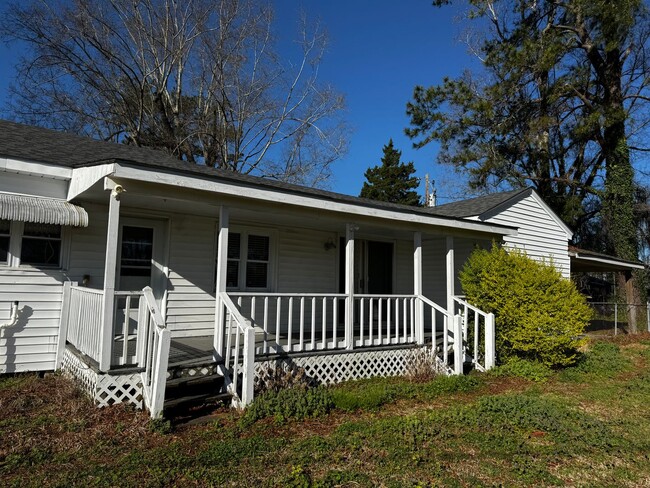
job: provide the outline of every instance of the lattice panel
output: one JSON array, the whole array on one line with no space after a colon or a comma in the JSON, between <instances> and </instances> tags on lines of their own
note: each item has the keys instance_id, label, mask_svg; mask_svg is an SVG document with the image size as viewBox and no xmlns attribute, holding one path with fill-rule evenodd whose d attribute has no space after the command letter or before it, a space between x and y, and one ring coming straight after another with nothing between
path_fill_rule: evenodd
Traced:
<instances>
[{"instance_id":1,"label":"lattice panel","mask_svg":"<svg viewBox=\"0 0 650 488\"><path fill-rule=\"evenodd\" d=\"M136 373L127 375L109 375L96 372L85 364L83 360L66 348L64 353L61 368L64 373L76 380L84 392L88 394L99 407L107 406L125 402L132 404L138 408L142 408L142 388L140 375Z\"/></svg>"},{"instance_id":2,"label":"lattice panel","mask_svg":"<svg viewBox=\"0 0 650 488\"><path fill-rule=\"evenodd\" d=\"M339 354L284 358L256 363L256 378L265 368L278 366L303 368L308 376L315 379L318 383L327 385L349 380L359 379L380 376L399 376L405 374L408 365L423 348L354 352Z\"/></svg>"},{"instance_id":3,"label":"lattice panel","mask_svg":"<svg viewBox=\"0 0 650 488\"><path fill-rule=\"evenodd\" d=\"M142 397L142 385L140 375L136 374L114 376L112 375L98 375L95 397L95 401L99 407L109 406L120 403L129 403L141 409L143 404Z\"/></svg>"},{"instance_id":4,"label":"lattice panel","mask_svg":"<svg viewBox=\"0 0 650 488\"><path fill-rule=\"evenodd\" d=\"M76 380L84 392L94 399L95 395L97 379L97 373L88 366L79 358L69 350L65 349L62 360L61 369L65 375Z\"/></svg>"}]
</instances>

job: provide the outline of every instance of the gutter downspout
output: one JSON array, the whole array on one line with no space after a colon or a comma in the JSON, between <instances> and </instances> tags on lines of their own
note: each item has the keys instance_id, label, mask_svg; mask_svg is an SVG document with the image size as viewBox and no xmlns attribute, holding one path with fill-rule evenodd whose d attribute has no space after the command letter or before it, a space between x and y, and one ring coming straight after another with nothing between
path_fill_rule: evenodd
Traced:
<instances>
[{"instance_id":1,"label":"gutter downspout","mask_svg":"<svg viewBox=\"0 0 650 488\"><path fill-rule=\"evenodd\" d=\"M18 301L14 301L11 306L11 313L9 321L0 325L0 329L11 327L15 325L17 321L18 317L18 307L19 303Z\"/></svg>"}]
</instances>

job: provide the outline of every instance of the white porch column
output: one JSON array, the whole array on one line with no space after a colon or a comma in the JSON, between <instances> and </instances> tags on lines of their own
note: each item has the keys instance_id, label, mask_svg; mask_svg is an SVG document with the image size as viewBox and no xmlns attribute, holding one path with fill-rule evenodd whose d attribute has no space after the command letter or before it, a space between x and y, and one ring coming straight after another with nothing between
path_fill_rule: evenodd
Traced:
<instances>
[{"instance_id":1,"label":"white porch column","mask_svg":"<svg viewBox=\"0 0 650 488\"><path fill-rule=\"evenodd\" d=\"M116 184L112 181L107 179L105 182L105 189L110 189L107 235L106 254L104 272L104 276L102 310L102 328L100 348L101 352L101 356L99 362L99 369L107 372L110 368L112 355L114 316L114 302L116 282L117 255L118 247L120 202L120 194L123 190L121 186Z\"/></svg>"},{"instance_id":2,"label":"white porch column","mask_svg":"<svg viewBox=\"0 0 650 488\"><path fill-rule=\"evenodd\" d=\"M447 303L447 307L448 315L451 320L454 315L454 304L453 297L455 293L455 267L454 244L454 240L453 236L446 236L446 281Z\"/></svg>"},{"instance_id":3,"label":"white porch column","mask_svg":"<svg viewBox=\"0 0 650 488\"><path fill-rule=\"evenodd\" d=\"M227 262L229 227L229 210L227 206L222 205L219 212L218 233L218 245L216 270L215 305L215 323L213 344L214 346L213 356L215 361L219 361L223 356L224 318L224 309L220 294L226 292Z\"/></svg>"},{"instance_id":4,"label":"white porch column","mask_svg":"<svg viewBox=\"0 0 650 488\"><path fill-rule=\"evenodd\" d=\"M422 236L421 232L414 232L414 256L413 260L414 270L414 295L416 296L415 319L415 328L416 342L421 345L424 344L424 311L423 304L419 298L423 294L422 289L422 285L423 281L422 276Z\"/></svg>"},{"instance_id":5,"label":"white porch column","mask_svg":"<svg viewBox=\"0 0 650 488\"><path fill-rule=\"evenodd\" d=\"M346 227L345 283L346 302L345 317L345 343L347 349L353 349L354 345L354 326L353 322L354 318L354 232L357 227L353 224L347 224Z\"/></svg>"}]
</instances>

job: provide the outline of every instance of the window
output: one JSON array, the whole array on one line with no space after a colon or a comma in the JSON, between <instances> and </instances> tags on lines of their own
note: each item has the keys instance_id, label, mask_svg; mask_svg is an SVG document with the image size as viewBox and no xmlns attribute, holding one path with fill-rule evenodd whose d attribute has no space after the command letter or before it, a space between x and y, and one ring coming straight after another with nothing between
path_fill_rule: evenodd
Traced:
<instances>
[{"instance_id":1,"label":"window","mask_svg":"<svg viewBox=\"0 0 650 488\"><path fill-rule=\"evenodd\" d=\"M242 233L230 232L228 240L226 283L227 288L234 289L268 289L270 285L270 258L271 238L267 235L263 235L255 233Z\"/></svg>"},{"instance_id":2,"label":"window","mask_svg":"<svg viewBox=\"0 0 650 488\"><path fill-rule=\"evenodd\" d=\"M60 225L34 223L26 222L24 226L21 244L21 251L20 260L21 264L26 264L35 266L54 267L60 267L61 249L61 229Z\"/></svg>"},{"instance_id":3,"label":"window","mask_svg":"<svg viewBox=\"0 0 650 488\"><path fill-rule=\"evenodd\" d=\"M0 220L0 264L8 264L9 251L10 233L10 229L11 225L10 221L6 220Z\"/></svg>"},{"instance_id":4,"label":"window","mask_svg":"<svg viewBox=\"0 0 650 488\"><path fill-rule=\"evenodd\" d=\"M153 251L153 228L128 226L124 225L122 229L122 237L120 267L120 276L151 276L151 270Z\"/></svg>"},{"instance_id":5,"label":"window","mask_svg":"<svg viewBox=\"0 0 650 488\"><path fill-rule=\"evenodd\" d=\"M269 236L248 235L248 246L245 277L246 288L266 288L268 284L269 250Z\"/></svg>"}]
</instances>

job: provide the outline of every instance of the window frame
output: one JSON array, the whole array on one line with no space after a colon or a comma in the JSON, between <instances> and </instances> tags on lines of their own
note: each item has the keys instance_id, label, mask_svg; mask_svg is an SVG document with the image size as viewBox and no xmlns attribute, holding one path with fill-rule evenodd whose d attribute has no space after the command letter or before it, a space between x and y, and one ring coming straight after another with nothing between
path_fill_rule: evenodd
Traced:
<instances>
[{"instance_id":1,"label":"window frame","mask_svg":"<svg viewBox=\"0 0 650 488\"><path fill-rule=\"evenodd\" d=\"M227 286L226 291L255 292L272 292L276 287L276 279L277 275L276 270L277 258L276 254L277 244L277 230L254 227L245 227L235 226L229 228L228 236L230 244L230 238L232 234L240 234L239 258L226 258L226 266L229 261L237 261L239 265L238 272L238 285L235 287ZM268 238L269 245L267 267L267 286L263 287L246 287L246 273L248 262L248 239L250 235L263 236ZM218 255L218 229L217 232L217 239L215 257ZM251 262L259 263L265 261L255 260L251 260ZM216 258L215 260L215 270L216 268Z\"/></svg>"},{"instance_id":2,"label":"window frame","mask_svg":"<svg viewBox=\"0 0 650 488\"><path fill-rule=\"evenodd\" d=\"M9 229L7 234L1 233L0 231L0 238L8 238L7 253L7 257L6 261L0 261L0 266L10 266L12 261L11 244L12 240L11 235L12 237L12 221L4 219L1 219L9 223Z\"/></svg>"},{"instance_id":3,"label":"window frame","mask_svg":"<svg viewBox=\"0 0 650 488\"><path fill-rule=\"evenodd\" d=\"M58 264L54 265L40 265L26 264L22 262L22 244L24 236L24 232L25 222L19 221L10 221L9 247L8 250L7 262L0 262L0 267L15 268L37 269L60 270L65 269L65 265L68 255L68 243L66 226L56 224L61 230L60 239L60 248ZM39 239L41 238L28 236L26 238Z\"/></svg>"}]
</instances>

